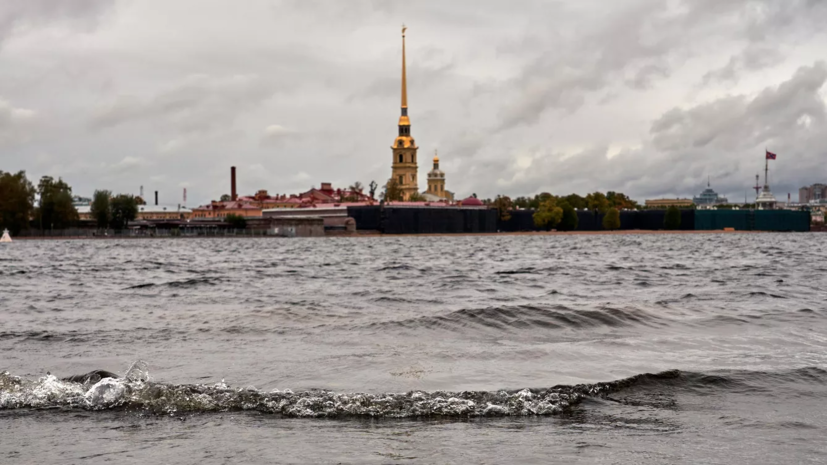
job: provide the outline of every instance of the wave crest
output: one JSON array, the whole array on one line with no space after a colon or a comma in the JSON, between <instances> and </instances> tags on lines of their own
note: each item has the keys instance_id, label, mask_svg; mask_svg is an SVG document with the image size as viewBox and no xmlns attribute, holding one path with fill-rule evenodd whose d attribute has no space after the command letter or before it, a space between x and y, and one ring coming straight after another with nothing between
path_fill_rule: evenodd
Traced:
<instances>
[{"instance_id":1,"label":"wave crest","mask_svg":"<svg viewBox=\"0 0 827 465\"><path fill-rule=\"evenodd\" d=\"M177 385L151 382L142 377L103 379L88 388L78 383L60 380L51 374L34 381L27 381L3 372L0 376L0 409L43 408L69 408L91 410L126 409L158 414L179 414L251 410L291 417L309 418L322 417L378 417L401 418L438 416L463 417L550 415L562 413L581 402L585 397L605 395L639 381L640 376L614 382L535 389L489 391L436 392L414 391L403 393L338 393L324 390L295 392L288 390L261 391L250 388L231 388L223 383L208 385L195 384ZM653 376L676 376L670 372Z\"/></svg>"}]
</instances>

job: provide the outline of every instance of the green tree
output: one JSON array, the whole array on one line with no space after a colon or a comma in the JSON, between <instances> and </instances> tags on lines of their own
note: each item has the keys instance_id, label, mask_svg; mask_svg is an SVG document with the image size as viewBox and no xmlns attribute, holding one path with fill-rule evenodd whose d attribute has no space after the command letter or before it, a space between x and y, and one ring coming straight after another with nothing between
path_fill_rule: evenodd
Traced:
<instances>
[{"instance_id":1,"label":"green tree","mask_svg":"<svg viewBox=\"0 0 827 465\"><path fill-rule=\"evenodd\" d=\"M588 204L585 198L573 193L563 198L570 205L576 209L583 209L588 208Z\"/></svg>"},{"instance_id":2,"label":"green tree","mask_svg":"<svg viewBox=\"0 0 827 465\"><path fill-rule=\"evenodd\" d=\"M386 201L403 201L403 193L401 189L397 180L392 179L385 185L385 191L382 198Z\"/></svg>"},{"instance_id":3,"label":"green tree","mask_svg":"<svg viewBox=\"0 0 827 465\"><path fill-rule=\"evenodd\" d=\"M224 222L229 224L232 228L237 229L246 229L247 222L245 217L238 215L234 214L230 214L224 218Z\"/></svg>"},{"instance_id":4,"label":"green tree","mask_svg":"<svg viewBox=\"0 0 827 465\"><path fill-rule=\"evenodd\" d=\"M129 222L136 219L138 211L138 207L136 199L132 195L120 194L111 199L110 205L111 215L111 224L114 229L123 229L127 227Z\"/></svg>"},{"instance_id":5,"label":"green tree","mask_svg":"<svg viewBox=\"0 0 827 465\"><path fill-rule=\"evenodd\" d=\"M371 199L375 199L375 193L378 186L378 185L375 181L371 181L369 185L369 189L370 197Z\"/></svg>"},{"instance_id":6,"label":"green tree","mask_svg":"<svg viewBox=\"0 0 827 465\"><path fill-rule=\"evenodd\" d=\"M540 204L540 205L533 215L533 219L535 226L548 230L553 229L561 222L564 213L562 208L558 207L555 198L550 197Z\"/></svg>"},{"instance_id":7,"label":"green tree","mask_svg":"<svg viewBox=\"0 0 827 465\"><path fill-rule=\"evenodd\" d=\"M680 228L681 222L681 211L675 206L670 206L667 210L665 216L664 225L667 230L676 230Z\"/></svg>"},{"instance_id":8,"label":"green tree","mask_svg":"<svg viewBox=\"0 0 827 465\"><path fill-rule=\"evenodd\" d=\"M220 201L223 202L228 202L232 200L231 196L228 194L222 194L220 198Z\"/></svg>"},{"instance_id":9,"label":"green tree","mask_svg":"<svg viewBox=\"0 0 827 465\"><path fill-rule=\"evenodd\" d=\"M570 205L565 202L562 208L562 217L558 229L565 231L573 231L577 229L579 222L576 210Z\"/></svg>"},{"instance_id":10,"label":"green tree","mask_svg":"<svg viewBox=\"0 0 827 465\"><path fill-rule=\"evenodd\" d=\"M109 227L111 219L111 211L110 206L111 192L107 190L96 190L93 195L93 200L90 208L90 212L98 227L99 228L105 229Z\"/></svg>"},{"instance_id":11,"label":"green tree","mask_svg":"<svg viewBox=\"0 0 827 465\"><path fill-rule=\"evenodd\" d=\"M622 193L610 191L606 195L606 197L609 202L610 206L619 209L617 210L628 209L637 209L641 206L637 202L629 198L629 197Z\"/></svg>"},{"instance_id":12,"label":"green tree","mask_svg":"<svg viewBox=\"0 0 827 465\"><path fill-rule=\"evenodd\" d=\"M543 203L553 199L556 203L557 198L549 193L545 192L537 195L533 198L530 204L530 208L539 209Z\"/></svg>"},{"instance_id":13,"label":"green tree","mask_svg":"<svg viewBox=\"0 0 827 465\"><path fill-rule=\"evenodd\" d=\"M418 192L413 192L410 196L408 200L408 201L415 202L419 202L424 201L424 197Z\"/></svg>"},{"instance_id":14,"label":"green tree","mask_svg":"<svg viewBox=\"0 0 827 465\"><path fill-rule=\"evenodd\" d=\"M619 211L615 208L610 208L605 215L603 219L603 228L607 230L615 230L620 229L621 226L620 215Z\"/></svg>"},{"instance_id":15,"label":"green tree","mask_svg":"<svg viewBox=\"0 0 827 465\"><path fill-rule=\"evenodd\" d=\"M346 202L355 202L359 200L359 194L363 194L364 187L361 182L357 181L348 187L346 194L341 196L341 201Z\"/></svg>"},{"instance_id":16,"label":"green tree","mask_svg":"<svg viewBox=\"0 0 827 465\"><path fill-rule=\"evenodd\" d=\"M616 192L612 191L608 191L605 196L611 207L613 207L617 208L616 201L617 203L620 199L619 194Z\"/></svg>"},{"instance_id":17,"label":"green tree","mask_svg":"<svg viewBox=\"0 0 827 465\"><path fill-rule=\"evenodd\" d=\"M20 231L29 229L29 223L33 210L33 204L36 190L29 180L27 179L24 170L14 174L0 171L0 232L4 229L8 229L12 235L17 235Z\"/></svg>"},{"instance_id":18,"label":"green tree","mask_svg":"<svg viewBox=\"0 0 827 465\"><path fill-rule=\"evenodd\" d=\"M596 210L602 213L606 213L611 206L607 198L603 193L599 192L593 192L595 193L588 194L585 199L589 210Z\"/></svg>"},{"instance_id":19,"label":"green tree","mask_svg":"<svg viewBox=\"0 0 827 465\"><path fill-rule=\"evenodd\" d=\"M494 201L493 204L498 211L498 216L501 221L509 221L511 218L512 202L509 196L502 196L498 195Z\"/></svg>"},{"instance_id":20,"label":"green tree","mask_svg":"<svg viewBox=\"0 0 827 465\"><path fill-rule=\"evenodd\" d=\"M36 211L35 219L37 224L43 229L64 229L73 225L78 219L78 214L76 209L73 204L71 187L59 178L56 182L51 176L43 176L38 184L39 206Z\"/></svg>"}]
</instances>

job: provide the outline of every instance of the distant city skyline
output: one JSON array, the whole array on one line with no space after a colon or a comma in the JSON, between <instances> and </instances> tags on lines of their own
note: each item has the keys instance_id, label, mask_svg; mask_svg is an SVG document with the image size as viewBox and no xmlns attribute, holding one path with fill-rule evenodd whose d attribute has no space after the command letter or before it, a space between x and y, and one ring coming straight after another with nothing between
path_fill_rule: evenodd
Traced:
<instances>
[{"instance_id":1,"label":"distant city skyline","mask_svg":"<svg viewBox=\"0 0 827 465\"><path fill-rule=\"evenodd\" d=\"M0 171L26 170L30 180L45 175L64 177L78 195L90 197L94 188L137 194L141 185L149 192L159 191L164 203L179 203L186 187L189 205L203 204L229 192L226 173L230 164L238 167L238 193L304 191L325 181L341 186L374 181L383 186L390 176L388 141L395 133L399 110L399 27L409 25L408 89L417 142L423 154L439 153L452 190L460 197L528 196L544 191L559 194L618 191L637 199L694 196L704 190L708 175L717 193L739 202L762 169L765 147L779 155L770 167L770 184L777 199L795 198L801 187L824 182L827 151L827 67L822 52L827 46L827 2L751 0L729 2L593 1L533 2L412 2L356 0L350 2L173 0L164 3L91 0L64 2L34 0L0 4ZM419 163L419 190L424 190L429 163Z\"/></svg>"}]
</instances>

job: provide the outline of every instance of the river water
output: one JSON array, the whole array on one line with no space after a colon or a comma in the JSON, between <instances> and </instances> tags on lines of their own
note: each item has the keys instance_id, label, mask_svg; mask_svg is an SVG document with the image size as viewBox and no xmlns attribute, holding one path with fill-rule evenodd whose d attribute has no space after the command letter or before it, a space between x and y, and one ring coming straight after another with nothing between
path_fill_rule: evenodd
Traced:
<instances>
[{"instance_id":1,"label":"river water","mask_svg":"<svg viewBox=\"0 0 827 465\"><path fill-rule=\"evenodd\" d=\"M827 456L827 235L810 234L720 234L234 239L23 241L0 245L0 373L0 463L542 463L824 463ZM106 369L120 377L71 382L60 378Z\"/></svg>"}]
</instances>

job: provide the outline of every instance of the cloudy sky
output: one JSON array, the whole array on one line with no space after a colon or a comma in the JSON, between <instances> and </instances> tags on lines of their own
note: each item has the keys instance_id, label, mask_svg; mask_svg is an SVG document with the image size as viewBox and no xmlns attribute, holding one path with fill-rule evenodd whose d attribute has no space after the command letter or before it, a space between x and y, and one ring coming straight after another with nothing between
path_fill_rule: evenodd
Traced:
<instances>
[{"instance_id":1,"label":"cloudy sky","mask_svg":"<svg viewBox=\"0 0 827 465\"><path fill-rule=\"evenodd\" d=\"M764 163L764 147L780 155L771 165L771 183L779 199L803 185L827 180L827 0L575 0L571 1L317 0L28 0L0 2L0 171L26 170L31 178L62 176L83 196L99 187L125 193L160 190L162 203L180 203L183 187L188 189L188 205L205 202L229 191L229 166L238 166L240 192L296 193L326 180L343 187L356 181L384 183L390 176L391 152L399 111L400 25L408 28L409 103L413 134L420 148L420 178L424 180L433 151L438 148L449 189L461 196L531 195L544 191L561 194L617 190L639 199L698 194L711 176L713 187L734 201L742 200Z\"/></svg>"}]
</instances>

